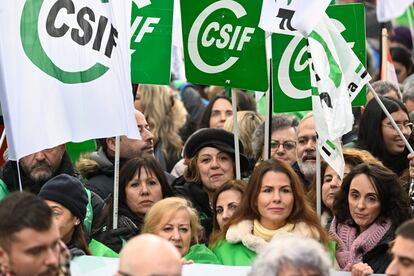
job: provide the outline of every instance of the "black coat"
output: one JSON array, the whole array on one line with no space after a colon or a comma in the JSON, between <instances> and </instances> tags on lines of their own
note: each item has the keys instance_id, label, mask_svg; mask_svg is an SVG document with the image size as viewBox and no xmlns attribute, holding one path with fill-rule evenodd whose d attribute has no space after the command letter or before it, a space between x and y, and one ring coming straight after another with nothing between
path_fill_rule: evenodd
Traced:
<instances>
[{"instance_id":1,"label":"black coat","mask_svg":"<svg viewBox=\"0 0 414 276\"><path fill-rule=\"evenodd\" d=\"M173 188L177 196L181 196L189 200L192 204L195 209L199 212L200 222L204 229L205 233L206 241L210 235L212 231L212 221L213 214L212 209L210 206L208 194L203 189L201 183L187 183L182 175L173 182Z\"/></svg>"},{"instance_id":2,"label":"black coat","mask_svg":"<svg viewBox=\"0 0 414 276\"><path fill-rule=\"evenodd\" d=\"M381 274L385 273L386 269L391 262L393 258L388 254L389 244L395 237L394 232L395 230L392 226L387 232L379 243L371 250L363 255L363 262L366 263L373 269L374 273Z\"/></svg>"}]
</instances>

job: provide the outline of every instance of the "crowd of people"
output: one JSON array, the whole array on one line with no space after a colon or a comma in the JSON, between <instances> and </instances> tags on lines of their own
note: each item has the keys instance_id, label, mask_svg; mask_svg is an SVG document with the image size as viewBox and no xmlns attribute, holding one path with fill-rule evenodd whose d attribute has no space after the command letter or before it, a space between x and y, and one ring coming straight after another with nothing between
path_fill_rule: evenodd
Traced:
<instances>
[{"instance_id":1,"label":"crowd of people","mask_svg":"<svg viewBox=\"0 0 414 276\"><path fill-rule=\"evenodd\" d=\"M317 183L317 137L314 114L276 114L271 117L269 146L265 145L265 118L258 112L255 98L247 91L238 90L235 99L230 98L223 87L194 85L186 83L178 87L163 85L133 85L133 100L136 123L141 137L140 141L120 136L120 165L118 193L114 193L115 165L115 137L98 138L96 151L83 154L75 163L70 160L64 144L30 154L17 161L7 160L0 170L0 275L70 275L70 260L84 255L120 258L117 275L181 275L182 266L194 263L252 267L249 275L329 275L330 269L352 272L354 276L375 273L391 275L414 275L414 158L371 92L367 92L367 105L355 109L355 124L353 130L343 137L344 174L343 178L323 159L320 165L321 183ZM384 81L372 81L379 98L408 142L413 146L414 88L412 45L403 39L404 29L395 28L390 44L400 86ZM238 117L239 151L235 151L234 116ZM316 213L317 200L320 196L322 208L320 216ZM237 179L236 156L240 162L241 179ZM232 101L236 101L237 115L232 112Z\"/></svg>"}]
</instances>

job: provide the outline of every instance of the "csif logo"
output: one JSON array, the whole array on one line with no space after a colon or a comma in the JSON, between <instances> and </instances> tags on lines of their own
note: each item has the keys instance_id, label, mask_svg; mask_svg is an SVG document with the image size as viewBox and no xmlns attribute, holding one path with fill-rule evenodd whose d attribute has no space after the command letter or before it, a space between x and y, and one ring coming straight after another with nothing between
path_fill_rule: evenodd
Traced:
<instances>
[{"instance_id":1,"label":"csif logo","mask_svg":"<svg viewBox=\"0 0 414 276\"><path fill-rule=\"evenodd\" d=\"M250 27L236 26L229 24L220 25L217 21L210 22L201 34L201 49L198 48L198 42L193 45L192 41L198 41L201 33L201 27L210 15L220 9L226 9L231 11L237 19L239 19L247 15L245 8L240 4L232 0L221 0L211 4L200 13L194 22L189 32L188 45L188 50L189 56L194 65L200 70L206 73L213 74L222 72L233 66L240 58L236 56L231 56L223 63L216 65L211 65L205 62L201 56L200 50L215 46L218 49L226 49L241 52L246 43L250 42L251 38L255 31L255 28Z\"/></svg>"},{"instance_id":2,"label":"csif logo","mask_svg":"<svg viewBox=\"0 0 414 276\"><path fill-rule=\"evenodd\" d=\"M56 56L52 58L48 55L47 50L53 47L65 46L65 49L73 49L73 53L78 56L76 60L80 59L80 52L84 53L85 48L92 49L90 56L96 57L92 52L96 52L107 59L111 58L114 49L117 45L118 32L106 16L99 14L95 5L90 6L83 4L90 1L59 0L46 4L47 0L27 0L24 5L20 21L20 34L22 46L25 53L35 66L48 75L64 83L69 84L83 83L92 81L104 75L110 68L97 59L102 61L102 57L97 58L86 68L78 69L68 68L73 61L73 57L66 53L58 55L63 59L63 64L57 65ZM101 0L102 4L108 0ZM48 43L53 46L48 47Z\"/></svg>"}]
</instances>

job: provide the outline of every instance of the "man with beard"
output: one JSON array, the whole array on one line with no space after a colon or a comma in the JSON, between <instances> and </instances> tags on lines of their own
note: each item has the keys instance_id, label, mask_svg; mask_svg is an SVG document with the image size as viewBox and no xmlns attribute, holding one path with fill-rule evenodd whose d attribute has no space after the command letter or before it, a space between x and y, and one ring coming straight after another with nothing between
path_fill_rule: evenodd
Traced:
<instances>
[{"instance_id":1,"label":"man with beard","mask_svg":"<svg viewBox=\"0 0 414 276\"><path fill-rule=\"evenodd\" d=\"M312 113L308 113L301 121L298 126L296 131L297 137L297 141L296 152L297 160L292 166L302 181L303 185L307 189L316 173L316 151L317 141L315 127L314 118Z\"/></svg>"},{"instance_id":2,"label":"man with beard","mask_svg":"<svg viewBox=\"0 0 414 276\"><path fill-rule=\"evenodd\" d=\"M81 173L88 181L86 187L98 194L101 198L105 199L113 192L114 178L115 146L115 137L97 139L98 150L92 153L87 157L81 158L77 164L77 167ZM139 131L141 136L141 140L131 139L125 136L120 136L120 169L124 163L130 159L136 157L154 158L154 152L153 135L150 130L144 115L139 111L135 109L135 117ZM175 179L172 176L166 173L169 184Z\"/></svg>"},{"instance_id":3,"label":"man with beard","mask_svg":"<svg viewBox=\"0 0 414 276\"><path fill-rule=\"evenodd\" d=\"M0 204L0 276L6 276L10 275L19 276L36 276L40 275L49 276L55 276L70 275L69 264L69 251L59 237L59 231L54 219L52 211L44 201L30 193L24 192L14 192L4 199Z\"/></svg>"},{"instance_id":4,"label":"man with beard","mask_svg":"<svg viewBox=\"0 0 414 276\"><path fill-rule=\"evenodd\" d=\"M55 147L47 149L25 156L19 160L19 164L21 184L22 189L37 195L44 184L50 179L60 174L64 173L75 177L80 178L80 174L74 167L66 151L66 145L62 144ZM20 190L17 162L8 160L0 170L0 200L12 192ZM93 192L86 190L88 197L88 214L84 222L85 227L89 233L92 228L92 224L97 222L96 218L100 217L104 203L102 199Z\"/></svg>"}]
</instances>

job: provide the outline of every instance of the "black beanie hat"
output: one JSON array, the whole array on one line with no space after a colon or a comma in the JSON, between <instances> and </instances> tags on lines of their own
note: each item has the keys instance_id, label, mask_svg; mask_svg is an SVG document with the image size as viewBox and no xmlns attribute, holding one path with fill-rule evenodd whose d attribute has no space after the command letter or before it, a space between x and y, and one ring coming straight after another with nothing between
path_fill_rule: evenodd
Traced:
<instances>
[{"instance_id":1,"label":"black beanie hat","mask_svg":"<svg viewBox=\"0 0 414 276\"><path fill-rule=\"evenodd\" d=\"M69 210L75 217L79 218L82 223L85 218L87 209L88 199L87 194L84 188L82 182L78 178L71 176L67 174L61 174L49 180L43 185L38 195L42 199L56 202L60 204Z\"/></svg>"},{"instance_id":2,"label":"black beanie hat","mask_svg":"<svg viewBox=\"0 0 414 276\"><path fill-rule=\"evenodd\" d=\"M234 141L234 134L223 129L215 128L202 128L192 134L187 140L184 146L183 154L185 158L191 158L195 156L198 152L200 150L205 147L213 147L219 150L227 153L234 158L235 154ZM239 139L240 161L241 171L247 171L249 164L247 157L243 154L244 152L243 146Z\"/></svg>"}]
</instances>

